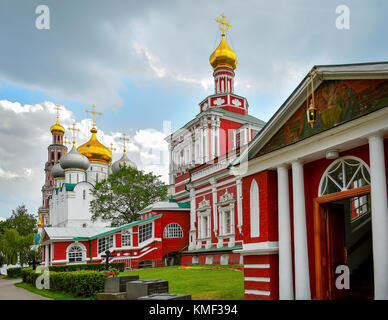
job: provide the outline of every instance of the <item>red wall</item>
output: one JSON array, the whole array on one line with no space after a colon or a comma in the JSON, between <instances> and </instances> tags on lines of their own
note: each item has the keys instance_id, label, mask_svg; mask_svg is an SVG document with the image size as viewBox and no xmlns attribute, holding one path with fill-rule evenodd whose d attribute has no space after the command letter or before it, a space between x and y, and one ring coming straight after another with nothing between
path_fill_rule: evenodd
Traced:
<instances>
[{"instance_id":1,"label":"red wall","mask_svg":"<svg viewBox=\"0 0 388 320\"><path fill-rule=\"evenodd\" d=\"M277 202L277 175L275 171L266 170L247 177L243 178L242 183L243 205L243 225L244 243L249 243L271 241L278 241ZM250 193L251 183L254 178L258 184L259 190L260 218L260 237L250 238Z\"/></svg>"}]
</instances>

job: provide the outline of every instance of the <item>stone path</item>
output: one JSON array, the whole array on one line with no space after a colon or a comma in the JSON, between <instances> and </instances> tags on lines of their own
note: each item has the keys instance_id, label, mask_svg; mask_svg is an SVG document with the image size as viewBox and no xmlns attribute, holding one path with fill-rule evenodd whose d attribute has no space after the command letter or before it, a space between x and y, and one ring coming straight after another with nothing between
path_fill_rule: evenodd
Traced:
<instances>
[{"instance_id":1,"label":"stone path","mask_svg":"<svg viewBox=\"0 0 388 320\"><path fill-rule=\"evenodd\" d=\"M44 297L28 291L22 288L18 288L13 284L17 283L22 281L20 279L12 280L7 280L1 277L0 278L0 300L51 300L51 299Z\"/></svg>"}]
</instances>

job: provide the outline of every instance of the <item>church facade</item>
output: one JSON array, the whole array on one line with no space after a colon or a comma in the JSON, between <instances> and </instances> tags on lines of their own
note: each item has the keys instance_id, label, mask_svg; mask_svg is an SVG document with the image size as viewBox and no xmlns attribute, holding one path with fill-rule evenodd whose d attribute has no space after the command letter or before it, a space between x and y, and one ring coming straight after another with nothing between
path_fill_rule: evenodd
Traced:
<instances>
[{"instance_id":1,"label":"church facade","mask_svg":"<svg viewBox=\"0 0 388 320\"><path fill-rule=\"evenodd\" d=\"M111 261L122 261L132 268L146 265L161 266L176 264L243 264L245 299L269 300L352 299L388 299L388 252L385 247L388 242L387 168L388 160L388 62L316 66L305 77L267 123L250 115L247 99L234 92L234 80L237 63L236 55L227 43L223 29L221 42L210 58L214 79L214 93L200 102L198 115L178 130L167 137L170 155L169 178L169 199L152 205L139 212L139 220L117 228L89 224L80 214L63 216L57 204L61 199L84 196L84 190L92 188L98 174L109 174L110 161L75 148L61 158L51 171L55 181L49 207L55 227L45 227L41 233L46 264L81 263L101 262L104 250L109 249L113 254Z\"/></svg>"}]
</instances>

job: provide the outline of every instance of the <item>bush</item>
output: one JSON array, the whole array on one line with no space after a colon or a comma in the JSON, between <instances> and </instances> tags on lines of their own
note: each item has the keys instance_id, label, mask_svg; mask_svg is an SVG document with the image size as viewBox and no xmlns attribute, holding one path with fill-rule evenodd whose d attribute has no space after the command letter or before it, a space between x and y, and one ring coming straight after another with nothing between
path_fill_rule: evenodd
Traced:
<instances>
[{"instance_id":1,"label":"bush","mask_svg":"<svg viewBox=\"0 0 388 320\"><path fill-rule=\"evenodd\" d=\"M60 272L50 272L50 290L64 292L72 294L76 296L89 297L104 291L104 287L105 279L107 276L106 274L96 271L88 271L85 270L81 271L76 271L68 272L70 271ZM29 283L35 286L36 280L40 273L36 273L32 268L25 268L22 272L24 282Z\"/></svg>"},{"instance_id":2,"label":"bush","mask_svg":"<svg viewBox=\"0 0 388 320\"><path fill-rule=\"evenodd\" d=\"M21 273L22 267L11 267L13 268L8 268L7 271L7 276L11 278L17 278L21 277Z\"/></svg>"},{"instance_id":3,"label":"bush","mask_svg":"<svg viewBox=\"0 0 388 320\"><path fill-rule=\"evenodd\" d=\"M63 265L59 265L49 266L49 270L51 271L58 272L63 272L80 271L84 270L95 271L101 271L105 270L105 264L97 263L95 264L77 264ZM117 269L121 272L123 272L125 267L125 263L123 262L120 262L116 263L110 263L110 266L116 269Z\"/></svg>"},{"instance_id":4,"label":"bush","mask_svg":"<svg viewBox=\"0 0 388 320\"><path fill-rule=\"evenodd\" d=\"M36 280L40 274L41 273L37 273L35 269L34 271L31 266L27 268L22 268L21 271L21 276L23 280L23 282L29 283L35 286Z\"/></svg>"}]
</instances>

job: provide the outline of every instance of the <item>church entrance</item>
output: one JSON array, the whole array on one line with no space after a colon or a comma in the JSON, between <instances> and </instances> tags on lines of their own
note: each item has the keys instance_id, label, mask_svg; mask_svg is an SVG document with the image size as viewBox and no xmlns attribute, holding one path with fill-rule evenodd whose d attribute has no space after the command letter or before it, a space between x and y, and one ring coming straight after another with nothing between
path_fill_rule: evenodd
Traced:
<instances>
[{"instance_id":1,"label":"church entrance","mask_svg":"<svg viewBox=\"0 0 388 320\"><path fill-rule=\"evenodd\" d=\"M326 227L327 273L328 285L328 299L373 299L374 286L373 283L373 257L370 213L370 194L349 198L328 203L323 205L323 209L325 213Z\"/></svg>"},{"instance_id":2,"label":"church entrance","mask_svg":"<svg viewBox=\"0 0 388 320\"><path fill-rule=\"evenodd\" d=\"M322 177L319 190L319 197L314 199L314 236L316 299L330 300L347 299L374 299L374 291L373 255L371 217L370 192L370 180L369 169L363 161L354 157L348 157L339 159L330 165Z\"/></svg>"},{"instance_id":3,"label":"church entrance","mask_svg":"<svg viewBox=\"0 0 388 320\"><path fill-rule=\"evenodd\" d=\"M340 300L344 299L365 300L374 299L373 251L372 246L371 211L369 186L340 194L336 194L315 199L314 217L315 221L315 246L316 254L315 258L317 295L318 299Z\"/></svg>"}]
</instances>

